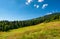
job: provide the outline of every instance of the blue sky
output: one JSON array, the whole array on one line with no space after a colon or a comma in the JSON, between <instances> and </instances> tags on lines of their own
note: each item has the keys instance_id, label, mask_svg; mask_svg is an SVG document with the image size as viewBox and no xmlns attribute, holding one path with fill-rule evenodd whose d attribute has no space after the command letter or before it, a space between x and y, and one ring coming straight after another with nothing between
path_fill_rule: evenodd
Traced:
<instances>
[{"instance_id":1,"label":"blue sky","mask_svg":"<svg viewBox=\"0 0 60 39\"><path fill-rule=\"evenodd\" d=\"M60 0L0 0L0 20L11 20L9 21L16 20L25 20L32 19L38 17L43 16L47 14L52 14L52 12L60 12Z\"/></svg>"}]
</instances>

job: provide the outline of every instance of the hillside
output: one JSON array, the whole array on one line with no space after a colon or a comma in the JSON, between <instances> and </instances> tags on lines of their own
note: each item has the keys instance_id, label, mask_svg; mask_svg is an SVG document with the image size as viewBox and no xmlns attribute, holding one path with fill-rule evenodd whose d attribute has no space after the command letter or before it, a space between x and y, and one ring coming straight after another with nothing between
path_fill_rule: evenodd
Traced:
<instances>
[{"instance_id":1,"label":"hillside","mask_svg":"<svg viewBox=\"0 0 60 39\"><path fill-rule=\"evenodd\" d=\"M7 31L20 28L30 26L42 23L46 22L45 23L53 21L59 21L60 19L60 12L58 12L56 13L47 15L40 17L28 20L20 21L0 21L0 31Z\"/></svg>"},{"instance_id":2,"label":"hillside","mask_svg":"<svg viewBox=\"0 0 60 39\"><path fill-rule=\"evenodd\" d=\"M54 21L56 22L43 23L32 26L30 26L22 28L11 30L8 32L0 32L0 39L60 39L60 21Z\"/></svg>"},{"instance_id":3,"label":"hillside","mask_svg":"<svg viewBox=\"0 0 60 39\"><path fill-rule=\"evenodd\" d=\"M40 17L29 20L19 21L0 21L0 39L60 39L60 13L53 13L55 14L51 14Z\"/></svg>"}]
</instances>

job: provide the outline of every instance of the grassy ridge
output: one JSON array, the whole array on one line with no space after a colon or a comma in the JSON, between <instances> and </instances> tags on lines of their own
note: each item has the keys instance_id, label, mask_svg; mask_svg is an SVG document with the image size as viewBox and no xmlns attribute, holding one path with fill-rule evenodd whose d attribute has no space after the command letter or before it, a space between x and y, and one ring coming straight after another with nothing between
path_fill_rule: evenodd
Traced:
<instances>
[{"instance_id":1,"label":"grassy ridge","mask_svg":"<svg viewBox=\"0 0 60 39\"><path fill-rule=\"evenodd\" d=\"M13 30L11 30L8 32L0 32L0 39L60 39L60 21L54 21L56 22L43 23L37 25L26 27Z\"/></svg>"}]
</instances>

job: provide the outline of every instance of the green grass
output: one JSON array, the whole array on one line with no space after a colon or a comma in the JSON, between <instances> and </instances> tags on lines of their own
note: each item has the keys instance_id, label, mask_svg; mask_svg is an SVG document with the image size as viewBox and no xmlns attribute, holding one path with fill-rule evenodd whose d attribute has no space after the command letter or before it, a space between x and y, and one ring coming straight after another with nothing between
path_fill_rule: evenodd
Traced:
<instances>
[{"instance_id":1,"label":"green grass","mask_svg":"<svg viewBox=\"0 0 60 39\"><path fill-rule=\"evenodd\" d=\"M56 22L43 23L32 26L22 28L11 30L8 32L0 32L0 39L60 39L60 21L54 21Z\"/></svg>"}]
</instances>

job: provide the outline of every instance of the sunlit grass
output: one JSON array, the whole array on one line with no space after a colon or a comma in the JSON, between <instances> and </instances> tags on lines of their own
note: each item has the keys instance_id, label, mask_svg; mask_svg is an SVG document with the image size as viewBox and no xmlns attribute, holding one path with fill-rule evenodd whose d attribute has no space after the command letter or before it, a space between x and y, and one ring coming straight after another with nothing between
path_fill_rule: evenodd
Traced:
<instances>
[{"instance_id":1,"label":"sunlit grass","mask_svg":"<svg viewBox=\"0 0 60 39\"><path fill-rule=\"evenodd\" d=\"M54 21L56 22L43 23L32 26L22 28L11 30L8 32L0 32L0 39L60 39L60 21Z\"/></svg>"}]
</instances>

